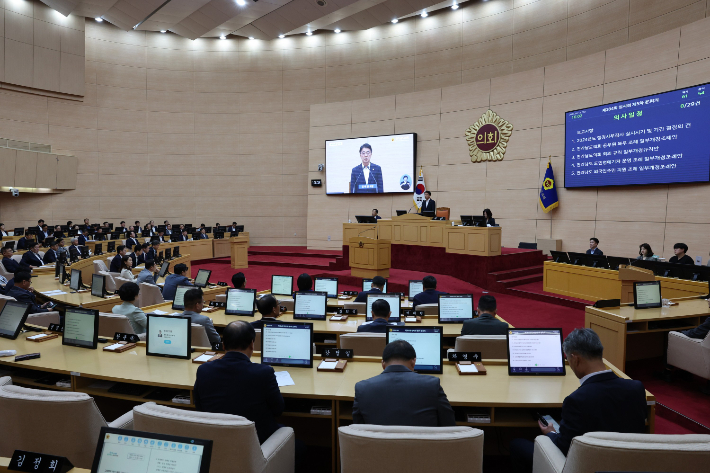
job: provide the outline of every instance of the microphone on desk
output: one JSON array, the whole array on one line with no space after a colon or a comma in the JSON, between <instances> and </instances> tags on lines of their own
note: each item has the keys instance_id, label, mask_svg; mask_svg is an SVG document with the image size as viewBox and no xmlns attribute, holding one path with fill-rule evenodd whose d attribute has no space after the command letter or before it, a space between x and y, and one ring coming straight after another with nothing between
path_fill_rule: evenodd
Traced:
<instances>
[{"instance_id":1,"label":"microphone on desk","mask_svg":"<svg viewBox=\"0 0 710 473\"><path fill-rule=\"evenodd\" d=\"M361 167L361 171L357 178L355 180L352 185L351 193L355 193L354 190L355 190L355 186L359 178L363 173L364 169L365 168Z\"/></svg>"}]
</instances>

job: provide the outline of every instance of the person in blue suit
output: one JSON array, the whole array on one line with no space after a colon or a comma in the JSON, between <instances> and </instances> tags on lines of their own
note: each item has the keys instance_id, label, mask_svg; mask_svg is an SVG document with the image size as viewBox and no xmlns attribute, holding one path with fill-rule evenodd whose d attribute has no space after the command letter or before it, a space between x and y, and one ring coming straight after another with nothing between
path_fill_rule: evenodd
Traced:
<instances>
[{"instance_id":1,"label":"person in blue suit","mask_svg":"<svg viewBox=\"0 0 710 473\"><path fill-rule=\"evenodd\" d=\"M262 330L265 322L276 322L280 314L280 307L278 301L274 296L269 294L262 297L256 303L258 310L262 317L261 318L250 323L253 328Z\"/></svg>"},{"instance_id":2,"label":"person in blue suit","mask_svg":"<svg viewBox=\"0 0 710 473\"><path fill-rule=\"evenodd\" d=\"M357 332L386 333L388 324L389 317L391 316L391 309L388 301L380 298L373 302L371 309L372 311L372 322L370 323L358 326Z\"/></svg>"},{"instance_id":3,"label":"person in blue suit","mask_svg":"<svg viewBox=\"0 0 710 473\"><path fill-rule=\"evenodd\" d=\"M176 290L178 286L192 286L192 284L187 277L188 269L187 265L180 263L173 267L173 274L168 275L164 284L162 293L165 300L174 300Z\"/></svg>"},{"instance_id":4,"label":"person in blue suit","mask_svg":"<svg viewBox=\"0 0 710 473\"><path fill-rule=\"evenodd\" d=\"M354 302L359 303L366 303L368 294L382 294L386 283L386 279L381 276L375 276L372 280L372 282L370 290L360 292L354 301Z\"/></svg>"},{"instance_id":5,"label":"person in blue suit","mask_svg":"<svg viewBox=\"0 0 710 473\"><path fill-rule=\"evenodd\" d=\"M15 273L13 281L14 285L8 289L6 286L6 295L12 297L19 302L30 304L30 313L40 313L49 311L48 306L51 304L48 302L41 305L37 303L36 299L31 287L31 276L30 272L20 271Z\"/></svg>"},{"instance_id":6,"label":"person in blue suit","mask_svg":"<svg viewBox=\"0 0 710 473\"><path fill-rule=\"evenodd\" d=\"M429 304L438 303L439 299L439 294L446 294L445 292L441 292L436 290L437 285L437 281L434 276L428 275L423 278L423 291L415 296L413 300L413 307L422 304Z\"/></svg>"},{"instance_id":7,"label":"person in blue suit","mask_svg":"<svg viewBox=\"0 0 710 473\"><path fill-rule=\"evenodd\" d=\"M246 321L236 321L231 323L223 330L223 342L226 353L222 358L209 363L202 364L197 371L194 392L195 405L198 411L205 412L230 414L244 417L254 422L259 440L262 444L281 427L275 420L284 412L284 400L280 392L274 371L271 366L259 363L252 363L250 359L254 351L255 329Z\"/></svg>"},{"instance_id":8,"label":"person in blue suit","mask_svg":"<svg viewBox=\"0 0 710 473\"><path fill-rule=\"evenodd\" d=\"M19 270L20 266L18 262L12 259L12 256L14 252L12 248L8 247L2 247L2 263L6 271L13 274Z\"/></svg>"},{"instance_id":9,"label":"person in blue suit","mask_svg":"<svg viewBox=\"0 0 710 473\"><path fill-rule=\"evenodd\" d=\"M55 263L58 258L58 254L59 242L56 240L52 240L44 256L43 261L44 264L48 264Z\"/></svg>"},{"instance_id":10,"label":"person in blue suit","mask_svg":"<svg viewBox=\"0 0 710 473\"><path fill-rule=\"evenodd\" d=\"M538 421L542 434L550 438L563 454L567 455L574 437L590 432L645 433L646 429L645 424L648 412L644 385L639 381L620 378L603 363L603 347L598 335L591 329L574 329L563 342L563 349L571 369L580 381L581 386L566 398L563 403L558 433L551 422L547 427ZM526 439L513 439L510 448L511 460L519 471L532 471L534 448L534 442Z\"/></svg>"},{"instance_id":11,"label":"person in blue suit","mask_svg":"<svg viewBox=\"0 0 710 473\"><path fill-rule=\"evenodd\" d=\"M350 181L350 193L383 193L382 171L381 167L371 162L372 152L372 146L366 143L360 147L360 157L362 162L352 169Z\"/></svg>"},{"instance_id":12,"label":"person in blue suit","mask_svg":"<svg viewBox=\"0 0 710 473\"><path fill-rule=\"evenodd\" d=\"M28 265L32 268L38 268L43 265L42 261L39 256L39 243L35 241L28 244L28 249L22 256L21 263L24 263Z\"/></svg>"},{"instance_id":13,"label":"person in blue suit","mask_svg":"<svg viewBox=\"0 0 710 473\"><path fill-rule=\"evenodd\" d=\"M29 249L29 244L32 242L36 241L35 239L35 235L32 233L30 233L29 230L26 234L17 241L16 248L19 250L25 250Z\"/></svg>"}]
</instances>

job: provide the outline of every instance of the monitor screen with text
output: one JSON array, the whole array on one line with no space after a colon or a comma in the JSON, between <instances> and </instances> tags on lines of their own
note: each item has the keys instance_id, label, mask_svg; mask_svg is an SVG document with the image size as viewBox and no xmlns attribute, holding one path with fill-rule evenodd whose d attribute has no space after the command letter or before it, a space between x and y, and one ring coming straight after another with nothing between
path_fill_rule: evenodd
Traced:
<instances>
[{"instance_id":1,"label":"monitor screen with text","mask_svg":"<svg viewBox=\"0 0 710 473\"><path fill-rule=\"evenodd\" d=\"M0 313L0 337L13 339L16 339L29 314L30 304L13 301L6 301L5 305Z\"/></svg>"},{"instance_id":2,"label":"monitor screen with text","mask_svg":"<svg viewBox=\"0 0 710 473\"><path fill-rule=\"evenodd\" d=\"M381 299L385 300L389 303L391 314L388 322L397 322L401 321L401 302L399 294L389 294L383 293L381 294L367 294L366 318L367 322L373 320L372 315L372 305L376 300Z\"/></svg>"},{"instance_id":3,"label":"monitor screen with text","mask_svg":"<svg viewBox=\"0 0 710 473\"><path fill-rule=\"evenodd\" d=\"M507 338L509 361L509 375L565 375L565 365L562 350L562 329L508 329Z\"/></svg>"},{"instance_id":4,"label":"monitor screen with text","mask_svg":"<svg viewBox=\"0 0 710 473\"><path fill-rule=\"evenodd\" d=\"M423 284L423 280L410 280L409 283L408 294L408 298L411 302L415 296L424 291Z\"/></svg>"},{"instance_id":5,"label":"monitor screen with text","mask_svg":"<svg viewBox=\"0 0 710 473\"><path fill-rule=\"evenodd\" d=\"M146 347L146 353L147 355L189 359L191 351L191 319L187 316L178 316L147 314Z\"/></svg>"},{"instance_id":6,"label":"monitor screen with text","mask_svg":"<svg viewBox=\"0 0 710 473\"><path fill-rule=\"evenodd\" d=\"M416 185L415 165L417 138L415 133L400 134L330 140L325 141L325 150L326 194L351 194L414 193Z\"/></svg>"},{"instance_id":7,"label":"monitor screen with text","mask_svg":"<svg viewBox=\"0 0 710 473\"><path fill-rule=\"evenodd\" d=\"M293 292L293 276L272 275L272 279L271 294L287 295L291 295Z\"/></svg>"},{"instance_id":8,"label":"monitor screen with text","mask_svg":"<svg viewBox=\"0 0 710 473\"><path fill-rule=\"evenodd\" d=\"M99 297L105 297L105 276L98 274L92 274L92 281L91 292L92 296Z\"/></svg>"},{"instance_id":9,"label":"monitor screen with text","mask_svg":"<svg viewBox=\"0 0 710 473\"><path fill-rule=\"evenodd\" d=\"M634 305L636 309L657 308L662 307L662 302L660 281L645 281L641 282L634 282Z\"/></svg>"},{"instance_id":10,"label":"monitor screen with text","mask_svg":"<svg viewBox=\"0 0 710 473\"><path fill-rule=\"evenodd\" d=\"M263 364L302 367L313 367L313 324L308 323L280 322L265 322L262 329L262 345L261 360Z\"/></svg>"},{"instance_id":11,"label":"monitor screen with text","mask_svg":"<svg viewBox=\"0 0 710 473\"><path fill-rule=\"evenodd\" d=\"M413 347L416 353L416 358L415 371L422 373L428 373L439 374L443 372L442 351L443 327L423 327L419 328L409 327L397 326L387 328L387 343L402 339L410 343Z\"/></svg>"},{"instance_id":12,"label":"monitor screen with text","mask_svg":"<svg viewBox=\"0 0 710 473\"><path fill-rule=\"evenodd\" d=\"M464 321L473 319L474 315L473 304L473 296L470 294L441 294L439 297L439 323L463 323Z\"/></svg>"},{"instance_id":13,"label":"monitor screen with text","mask_svg":"<svg viewBox=\"0 0 710 473\"><path fill-rule=\"evenodd\" d=\"M256 294L256 289L228 289L227 296L225 314L230 315L239 315L254 316L254 309Z\"/></svg>"},{"instance_id":14,"label":"monitor screen with text","mask_svg":"<svg viewBox=\"0 0 710 473\"><path fill-rule=\"evenodd\" d=\"M172 305L172 310L184 310L184 296L187 291L196 288L193 286L177 286L174 298Z\"/></svg>"},{"instance_id":15,"label":"monitor screen with text","mask_svg":"<svg viewBox=\"0 0 710 473\"><path fill-rule=\"evenodd\" d=\"M194 285L197 287L206 287L207 284L209 280L211 274L211 270L199 269L197 274L194 280Z\"/></svg>"},{"instance_id":16,"label":"monitor screen with text","mask_svg":"<svg viewBox=\"0 0 710 473\"><path fill-rule=\"evenodd\" d=\"M323 292L327 292L329 298L336 298L338 294L338 278L315 278L315 282L314 287L315 291Z\"/></svg>"},{"instance_id":17,"label":"monitor screen with text","mask_svg":"<svg viewBox=\"0 0 710 473\"><path fill-rule=\"evenodd\" d=\"M64 328L62 344L64 345L95 349L97 348L98 338L98 327L99 317L98 310L84 309L72 307L67 307L64 319Z\"/></svg>"},{"instance_id":18,"label":"monitor screen with text","mask_svg":"<svg viewBox=\"0 0 710 473\"><path fill-rule=\"evenodd\" d=\"M70 289L74 290L75 291L79 291L81 288L82 283L81 272L80 270L72 269L71 272L70 285Z\"/></svg>"},{"instance_id":19,"label":"monitor screen with text","mask_svg":"<svg viewBox=\"0 0 710 473\"><path fill-rule=\"evenodd\" d=\"M362 287L362 291L365 292L370 290L372 286L372 279L366 279L368 278L364 279L363 278ZM387 292L387 281L385 281L385 284L383 289L382 290L383 294Z\"/></svg>"},{"instance_id":20,"label":"monitor screen with text","mask_svg":"<svg viewBox=\"0 0 710 473\"><path fill-rule=\"evenodd\" d=\"M327 296L328 296L326 292L312 292L297 292L294 296L294 319L301 319L324 320L326 319Z\"/></svg>"}]
</instances>

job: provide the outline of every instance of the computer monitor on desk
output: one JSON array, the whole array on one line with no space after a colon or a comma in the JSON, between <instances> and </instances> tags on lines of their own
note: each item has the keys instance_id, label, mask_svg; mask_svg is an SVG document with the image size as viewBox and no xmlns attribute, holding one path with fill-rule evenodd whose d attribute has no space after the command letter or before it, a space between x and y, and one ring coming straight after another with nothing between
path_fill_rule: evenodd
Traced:
<instances>
[{"instance_id":1,"label":"computer monitor on desk","mask_svg":"<svg viewBox=\"0 0 710 473\"><path fill-rule=\"evenodd\" d=\"M101 243L96 243L94 249L94 254L97 255L102 255L103 253L103 244Z\"/></svg>"},{"instance_id":2,"label":"computer monitor on desk","mask_svg":"<svg viewBox=\"0 0 710 473\"><path fill-rule=\"evenodd\" d=\"M550 253L553 259L553 262L558 263L563 263L570 264L570 260L567 253L565 252L555 251L551 250Z\"/></svg>"},{"instance_id":3,"label":"computer monitor on desk","mask_svg":"<svg viewBox=\"0 0 710 473\"><path fill-rule=\"evenodd\" d=\"M609 264L606 255L599 255L585 254L583 258L586 266L590 267L603 268L608 268Z\"/></svg>"},{"instance_id":4,"label":"computer monitor on desk","mask_svg":"<svg viewBox=\"0 0 710 473\"><path fill-rule=\"evenodd\" d=\"M317 320L326 320L327 295L328 296L327 292L320 292L312 291L310 292L296 292L294 295L294 319Z\"/></svg>"},{"instance_id":5,"label":"computer monitor on desk","mask_svg":"<svg viewBox=\"0 0 710 473\"><path fill-rule=\"evenodd\" d=\"M401 321L401 302L399 294L391 294L383 293L381 294L367 294L366 317L366 321L373 321L372 312L372 305L376 300L383 299L389 303L391 314L387 322L393 323Z\"/></svg>"},{"instance_id":6,"label":"computer monitor on desk","mask_svg":"<svg viewBox=\"0 0 710 473\"><path fill-rule=\"evenodd\" d=\"M371 216L356 215L355 217L358 224L359 223L368 223L373 224L377 223L377 219L375 217Z\"/></svg>"},{"instance_id":7,"label":"computer monitor on desk","mask_svg":"<svg viewBox=\"0 0 710 473\"><path fill-rule=\"evenodd\" d=\"M194 286L203 288L207 286L212 271L204 269L199 269L197 274L194 280Z\"/></svg>"},{"instance_id":8,"label":"computer monitor on desk","mask_svg":"<svg viewBox=\"0 0 710 473\"><path fill-rule=\"evenodd\" d=\"M92 281L91 292L92 296L96 297L100 297L102 298L106 296L106 285L105 276L100 274L92 274Z\"/></svg>"},{"instance_id":9,"label":"computer monitor on desk","mask_svg":"<svg viewBox=\"0 0 710 473\"><path fill-rule=\"evenodd\" d=\"M637 309L658 308L662 307L661 286L659 281L638 281L634 283L634 308Z\"/></svg>"},{"instance_id":10,"label":"computer monitor on desk","mask_svg":"<svg viewBox=\"0 0 710 473\"><path fill-rule=\"evenodd\" d=\"M473 226L473 216L471 215L460 215L460 219L462 224L462 226Z\"/></svg>"},{"instance_id":11,"label":"computer monitor on desk","mask_svg":"<svg viewBox=\"0 0 710 473\"><path fill-rule=\"evenodd\" d=\"M184 310L184 296L187 291L196 287L194 286L189 286L185 285L183 286L177 286L176 291L172 305L172 310Z\"/></svg>"},{"instance_id":12,"label":"computer monitor on desk","mask_svg":"<svg viewBox=\"0 0 710 473\"><path fill-rule=\"evenodd\" d=\"M272 275L271 293L277 295L286 295L290 296L293 292L293 276L277 275Z\"/></svg>"},{"instance_id":13,"label":"computer monitor on desk","mask_svg":"<svg viewBox=\"0 0 710 473\"><path fill-rule=\"evenodd\" d=\"M396 215L399 216L405 215L409 212L406 210L396 210Z\"/></svg>"},{"instance_id":14,"label":"computer monitor on desk","mask_svg":"<svg viewBox=\"0 0 710 473\"><path fill-rule=\"evenodd\" d=\"M585 256L587 256L583 253L570 252L566 253L568 254L569 260L571 264L576 265L584 266L585 264Z\"/></svg>"},{"instance_id":15,"label":"computer monitor on desk","mask_svg":"<svg viewBox=\"0 0 710 473\"><path fill-rule=\"evenodd\" d=\"M625 266L630 264L630 260L631 259L624 257L607 256L607 260L609 269L616 270L618 270L620 265L625 265Z\"/></svg>"},{"instance_id":16,"label":"computer monitor on desk","mask_svg":"<svg viewBox=\"0 0 710 473\"><path fill-rule=\"evenodd\" d=\"M473 226L480 227L486 227L486 217L482 216L472 216Z\"/></svg>"},{"instance_id":17,"label":"computer monitor on desk","mask_svg":"<svg viewBox=\"0 0 710 473\"><path fill-rule=\"evenodd\" d=\"M62 344L68 346L72 346L93 349L97 349L98 339L99 317L98 310L87 309L72 307L67 307L65 312Z\"/></svg>"},{"instance_id":18,"label":"computer monitor on desk","mask_svg":"<svg viewBox=\"0 0 710 473\"><path fill-rule=\"evenodd\" d=\"M430 217L432 218L436 216L436 212L434 211L421 211L420 214L421 215L425 217Z\"/></svg>"},{"instance_id":19,"label":"computer monitor on desk","mask_svg":"<svg viewBox=\"0 0 710 473\"><path fill-rule=\"evenodd\" d=\"M409 280L408 291L408 300L413 302L414 297L420 293L424 292L423 284L423 280Z\"/></svg>"},{"instance_id":20,"label":"computer monitor on desk","mask_svg":"<svg viewBox=\"0 0 710 473\"><path fill-rule=\"evenodd\" d=\"M443 327L438 326L428 327L417 327L393 326L387 328L386 336L388 344L397 340L404 340L410 343L413 347L416 353L416 362L414 370L420 373L439 374L443 372L442 352L443 334Z\"/></svg>"},{"instance_id":21,"label":"computer monitor on desk","mask_svg":"<svg viewBox=\"0 0 710 473\"><path fill-rule=\"evenodd\" d=\"M557 328L551 329L508 329L507 340L509 365L508 369L509 375L520 376L534 375L549 376L564 376L566 372L562 348L562 330Z\"/></svg>"},{"instance_id":22,"label":"computer monitor on desk","mask_svg":"<svg viewBox=\"0 0 710 473\"><path fill-rule=\"evenodd\" d=\"M0 337L15 340L19 334L29 314L30 308L30 304L13 301L7 301L0 314Z\"/></svg>"},{"instance_id":23,"label":"computer monitor on desk","mask_svg":"<svg viewBox=\"0 0 710 473\"><path fill-rule=\"evenodd\" d=\"M71 272L70 285L70 289L77 291L81 290L83 285L82 282L82 272L76 269L72 269Z\"/></svg>"},{"instance_id":24,"label":"computer monitor on desk","mask_svg":"<svg viewBox=\"0 0 710 473\"><path fill-rule=\"evenodd\" d=\"M338 294L338 278L315 278L315 282L314 287L315 291L326 292L329 298L337 298Z\"/></svg>"},{"instance_id":25,"label":"computer monitor on desk","mask_svg":"<svg viewBox=\"0 0 710 473\"><path fill-rule=\"evenodd\" d=\"M265 322L262 329L261 363L265 364L279 366L313 368L313 324L309 323L285 322Z\"/></svg>"},{"instance_id":26,"label":"computer monitor on desk","mask_svg":"<svg viewBox=\"0 0 710 473\"><path fill-rule=\"evenodd\" d=\"M108 242L107 243L107 252L111 253L116 251L116 242L114 241L110 241Z\"/></svg>"},{"instance_id":27,"label":"computer monitor on desk","mask_svg":"<svg viewBox=\"0 0 710 473\"><path fill-rule=\"evenodd\" d=\"M150 356L158 356L172 358L189 359L191 355L191 318L188 316L175 316L167 315L147 314L146 339L146 354Z\"/></svg>"},{"instance_id":28,"label":"computer monitor on desk","mask_svg":"<svg viewBox=\"0 0 710 473\"><path fill-rule=\"evenodd\" d=\"M473 301L473 296L470 294L440 294L438 305L438 319L439 323L461 323L474 318Z\"/></svg>"},{"instance_id":29,"label":"computer monitor on desk","mask_svg":"<svg viewBox=\"0 0 710 473\"><path fill-rule=\"evenodd\" d=\"M159 278L165 277L165 276L169 269L170 264L168 261L164 261L161 266L160 270L159 271Z\"/></svg>"},{"instance_id":30,"label":"computer monitor on desk","mask_svg":"<svg viewBox=\"0 0 710 473\"><path fill-rule=\"evenodd\" d=\"M256 289L228 289L227 294L225 312L226 315L254 316L255 309Z\"/></svg>"}]
</instances>

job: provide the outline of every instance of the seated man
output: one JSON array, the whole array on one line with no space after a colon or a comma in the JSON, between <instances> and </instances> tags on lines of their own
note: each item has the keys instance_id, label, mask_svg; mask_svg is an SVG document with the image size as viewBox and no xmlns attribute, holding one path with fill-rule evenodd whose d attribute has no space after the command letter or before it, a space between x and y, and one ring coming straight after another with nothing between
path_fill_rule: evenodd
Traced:
<instances>
[{"instance_id":1,"label":"seated man","mask_svg":"<svg viewBox=\"0 0 710 473\"><path fill-rule=\"evenodd\" d=\"M89 232L88 228L84 228L81 235L79 235L78 239L79 245L83 246L87 244L85 243L90 240Z\"/></svg>"},{"instance_id":2,"label":"seated man","mask_svg":"<svg viewBox=\"0 0 710 473\"><path fill-rule=\"evenodd\" d=\"M373 217L377 220L381 219L380 215L379 217L379 213L378 209L373 209L372 212L372 217Z\"/></svg>"},{"instance_id":3,"label":"seated man","mask_svg":"<svg viewBox=\"0 0 710 473\"><path fill-rule=\"evenodd\" d=\"M153 240L150 249L149 248L145 255L145 260L153 260L153 261L157 260L159 249L160 251L160 241L158 240Z\"/></svg>"},{"instance_id":4,"label":"seated man","mask_svg":"<svg viewBox=\"0 0 710 473\"><path fill-rule=\"evenodd\" d=\"M311 277L307 273L303 273L297 278L297 282L298 292L310 292L312 287L312 281Z\"/></svg>"},{"instance_id":5,"label":"seated man","mask_svg":"<svg viewBox=\"0 0 710 473\"><path fill-rule=\"evenodd\" d=\"M12 248L8 247L2 247L2 263L6 271L13 274L19 270L19 263L11 258L14 252Z\"/></svg>"},{"instance_id":6,"label":"seated man","mask_svg":"<svg viewBox=\"0 0 710 473\"><path fill-rule=\"evenodd\" d=\"M29 266L33 269L38 268L42 265L42 261L39 255L39 251L40 245L36 240L32 242L28 243L28 249L22 256L21 262Z\"/></svg>"},{"instance_id":7,"label":"seated man","mask_svg":"<svg viewBox=\"0 0 710 473\"><path fill-rule=\"evenodd\" d=\"M238 272L233 275L231 279L234 288L241 289L247 288L246 287L246 279L245 275L241 272Z\"/></svg>"},{"instance_id":8,"label":"seated man","mask_svg":"<svg viewBox=\"0 0 710 473\"><path fill-rule=\"evenodd\" d=\"M569 363L569 367L580 380L581 386L564 400L559 424L561 432L556 432L552 423L546 426L539 422L542 433L551 439L564 455L567 455L573 438L591 432L644 433L647 414L647 406L644 385L639 381L620 378L605 366L603 359L603 347L598 336L592 329L574 329L563 342L563 350ZM532 471L534 442L526 439L513 439L510 448L511 460L520 471Z\"/></svg>"},{"instance_id":9,"label":"seated man","mask_svg":"<svg viewBox=\"0 0 710 473\"><path fill-rule=\"evenodd\" d=\"M590 248L586 251L586 254L597 255L602 256L603 252L598 247L599 240L598 239L593 237L594 238L590 238L589 244Z\"/></svg>"},{"instance_id":10,"label":"seated man","mask_svg":"<svg viewBox=\"0 0 710 473\"><path fill-rule=\"evenodd\" d=\"M375 276L372 280L371 289L367 291L363 291L359 293L354 302L359 303L367 303L367 294L380 294L383 292L386 282L385 278L381 276Z\"/></svg>"},{"instance_id":11,"label":"seated man","mask_svg":"<svg viewBox=\"0 0 710 473\"><path fill-rule=\"evenodd\" d=\"M461 335L506 335L507 331L509 327L507 323L496 319L497 304L495 298L490 295L483 295L479 300L477 309L478 317L464 322L461 331Z\"/></svg>"},{"instance_id":12,"label":"seated man","mask_svg":"<svg viewBox=\"0 0 710 473\"><path fill-rule=\"evenodd\" d=\"M694 264L693 258L687 255L688 247L685 243L676 243L674 246L674 256L669 259L669 263L685 264L692 265Z\"/></svg>"},{"instance_id":13,"label":"seated man","mask_svg":"<svg viewBox=\"0 0 710 473\"><path fill-rule=\"evenodd\" d=\"M159 269L153 260L150 260L145 263L145 268L141 271L137 277L137 283L145 283L155 285L157 285L157 281L158 277Z\"/></svg>"},{"instance_id":14,"label":"seated man","mask_svg":"<svg viewBox=\"0 0 710 473\"><path fill-rule=\"evenodd\" d=\"M35 240L35 236L34 234L27 231L25 235L18 240L16 245L16 249L21 250L28 250L29 248L29 243L32 242L37 241Z\"/></svg>"},{"instance_id":15,"label":"seated man","mask_svg":"<svg viewBox=\"0 0 710 473\"><path fill-rule=\"evenodd\" d=\"M131 231L128 233L128 237L126 240L126 246L130 249L132 249L139 246L138 241L135 236L135 232Z\"/></svg>"},{"instance_id":16,"label":"seated man","mask_svg":"<svg viewBox=\"0 0 710 473\"><path fill-rule=\"evenodd\" d=\"M109 271L113 273L121 273L122 257L127 254L127 249L125 245L120 245L116 247L117 254L112 258L110 266Z\"/></svg>"},{"instance_id":17,"label":"seated man","mask_svg":"<svg viewBox=\"0 0 710 473\"><path fill-rule=\"evenodd\" d=\"M132 267L136 268L136 266L141 263L138 262L141 261L141 257L143 256L143 252L142 248L140 244L136 244L132 253L128 255L131 258L132 262Z\"/></svg>"},{"instance_id":18,"label":"seated man","mask_svg":"<svg viewBox=\"0 0 710 473\"><path fill-rule=\"evenodd\" d=\"M208 317L200 313L204 307L203 292L201 288L186 290L184 297L184 304L185 310L181 315L190 317L192 323L204 326L206 333L211 344L214 345L221 342L220 336L214 327L212 320Z\"/></svg>"},{"instance_id":19,"label":"seated man","mask_svg":"<svg viewBox=\"0 0 710 473\"><path fill-rule=\"evenodd\" d=\"M30 272L20 271L14 274L14 285L8 289L6 289L6 295L14 298L19 302L30 304L30 313L35 313L48 312L49 302L39 305L36 300L35 295L32 291L31 284L31 276Z\"/></svg>"},{"instance_id":20,"label":"seated man","mask_svg":"<svg viewBox=\"0 0 710 473\"><path fill-rule=\"evenodd\" d=\"M412 304L415 309L417 305L424 304L429 304L438 303L439 299L439 294L446 294L445 292L441 292L436 290L437 285L437 281L434 276L428 275L423 278L423 291L415 296L412 303Z\"/></svg>"},{"instance_id":21,"label":"seated man","mask_svg":"<svg viewBox=\"0 0 710 473\"><path fill-rule=\"evenodd\" d=\"M703 323L697 327L687 330L680 332L690 338L699 339L705 339L710 331L710 317L707 317ZM708 300L708 305L710 308L710 300Z\"/></svg>"},{"instance_id":22,"label":"seated man","mask_svg":"<svg viewBox=\"0 0 710 473\"><path fill-rule=\"evenodd\" d=\"M353 409L353 422L363 424L434 427L441 426L455 426L454 412L441 386L440 379L434 376L422 375L413 372L416 361L416 353L411 344L404 340L397 340L388 344L384 349L382 366L384 370L381 374L370 379L359 381L355 386L355 395ZM391 393L398 393L395 397Z\"/></svg>"},{"instance_id":23,"label":"seated man","mask_svg":"<svg viewBox=\"0 0 710 473\"><path fill-rule=\"evenodd\" d=\"M44 256L43 261L44 264L49 264L54 263L58 260L58 256L59 240L52 240Z\"/></svg>"},{"instance_id":24,"label":"seated man","mask_svg":"<svg viewBox=\"0 0 710 473\"><path fill-rule=\"evenodd\" d=\"M112 308L112 313L126 316L135 334L142 334L146 332L147 321L147 317L143 311L137 307L135 301L139 294L140 288L135 282L125 282L118 290L118 294L123 303Z\"/></svg>"},{"instance_id":25,"label":"seated man","mask_svg":"<svg viewBox=\"0 0 710 473\"><path fill-rule=\"evenodd\" d=\"M68 252L69 258L73 260L75 259L79 259L81 256L81 248L79 247L79 243L78 238L72 238L70 247L68 248Z\"/></svg>"},{"instance_id":26,"label":"seated man","mask_svg":"<svg viewBox=\"0 0 710 473\"><path fill-rule=\"evenodd\" d=\"M378 299L373 302L371 309L372 322L358 326L357 332L386 333L389 317L391 316L391 312L389 302L383 299Z\"/></svg>"},{"instance_id":27,"label":"seated man","mask_svg":"<svg viewBox=\"0 0 710 473\"><path fill-rule=\"evenodd\" d=\"M144 264L148 258L148 253L150 246L148 243L142 243L144 244L140 245L142 251L140 253L139 251L137 262L139 264Z\"/></svg>"},{"instance_id":28,"label":"seated man","mask_svg":"<svg viewBox=\"0 0 710 473\"><path fill-rule=\"evenodd\" d=\"M280 314L280 307L277 300L274 296L269 294L264 296L256 302L257 308L262 317L258 320L251 322L251 326L255 329L262 329L265 322L275 322Z\"/></svg>"},{"instance_id":29,"label":"seated man","mask_svg":"<svg viewBox=\"0 0 710 473\"><path fill-rule=\"evenodd\" d=\"M198 411L205 412L230 414L244 417L254 422L260 443L264 443L279 427L275 419L284 412L284 402L279 389L274 371L271 366L258 363L252 363L250 359L254 351L255 329L245 321L236 321L230 323L224 330L224 346L226 353L221 359L198 366L194 388L195 407Z\"/></svg>"},{"instance_id":30,"label":"seated man","mask_svg":"<svg viewBox=\"0 0 710 473\"><path fill-rule=\"evenodd\" d=\"M174 300L176 291L178 286L192 286L192 284L187 276L188 272L188 266L182 263L179 263L172 268L174 272L166 277L162 292L164 300Z\"/></svg>"}]
</instances>

